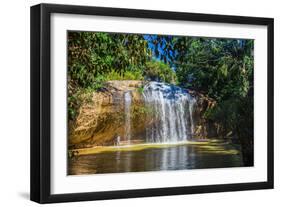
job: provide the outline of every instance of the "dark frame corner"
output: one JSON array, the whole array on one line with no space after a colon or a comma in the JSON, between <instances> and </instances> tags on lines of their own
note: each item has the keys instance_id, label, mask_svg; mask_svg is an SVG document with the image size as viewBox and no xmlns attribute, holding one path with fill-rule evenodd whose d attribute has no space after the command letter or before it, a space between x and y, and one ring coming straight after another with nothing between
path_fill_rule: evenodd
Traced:
<instances>
[{"instance_id":1,"label":"dark frame corner","mask_svg":"<svg viewBox=\"0 0 281 207\"><path fill-rule=\"evenodd\" d=\"M272 189L274 186L274 169L273 134L274 108L273 104L274 88L274 69L273 71L274 63L274 20L270 18L249 17L221 15L187 13L162 11L142 10L80 6L48 4L40 4L31 7L31 31L30 42L31 54L30 58L31 66L31 130L31 149L30 153L31 165L30 184L31 200L40 203L64 202L94 200L157 196L188 194L218 192L243 190ZM256 25L263 25L268 27L268 46L267 51L268 57L268 64L267 68L268 76L268 135L267 139L268 143L268 161L267 169L268 179L264 182L212 185L181 187L113 191L99 192L94 192L67 194L51 194L50 187L50 111L50 97L51 99L50 87L50 17L52 13L61 13L124 17L145 18L189 21L226 23Z\"/></svg>"}]
</instances>

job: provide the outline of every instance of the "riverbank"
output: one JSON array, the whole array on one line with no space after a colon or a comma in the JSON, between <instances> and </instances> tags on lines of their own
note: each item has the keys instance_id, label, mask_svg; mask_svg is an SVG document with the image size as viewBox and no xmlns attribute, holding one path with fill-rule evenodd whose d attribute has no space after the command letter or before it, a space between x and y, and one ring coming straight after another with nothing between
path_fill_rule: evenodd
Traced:
<instances>
[{"instance_id":1,"label":"riverbank","mask_svg":"<svg viewBox=\"0 0 281 207\"><path fill-rule=\"evenodd\" d=\"M129 145L113 146L97 146L89 148L73 149L68 151L71 158L73 156L87 155L100 153L122 151L139 151L149 149L157 149L173 147L183 145L194 145L198 146L202 150L209 150L209 152L215 153L234 154L238 154L239 152L238 150L234 149L225 149L224 147L230 143L221 140L215 139L217 140L213 140L205 139L207 140L197 141L188 141L172 143L145 143Z\"/></svg>"}]
</instances>

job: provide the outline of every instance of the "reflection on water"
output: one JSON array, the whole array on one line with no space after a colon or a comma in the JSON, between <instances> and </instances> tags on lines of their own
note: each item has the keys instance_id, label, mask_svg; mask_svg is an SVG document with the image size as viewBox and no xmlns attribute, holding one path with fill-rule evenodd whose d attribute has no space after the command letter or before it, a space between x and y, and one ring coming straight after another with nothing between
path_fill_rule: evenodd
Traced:
<instances>
[{"instance_id":1,"label":"reflection on water","mask_svg":"<svg viewBox=\"0 0 281 207\"><path fill-rule=\"evenodd\" d=\"M176 170L211 168L234 167L239 167L243 165L240 153L232 146L228 144L212 145L203 145L197 144L195 145L189 144L181 145L159 148L146 148L139 150L127 150L123 151L118 149L113 151L96 153L88 155L83 155L70 159L68 165L68 174L71 175L105 173L138 172L149 171Z\"/></svg>"}]
</instances>

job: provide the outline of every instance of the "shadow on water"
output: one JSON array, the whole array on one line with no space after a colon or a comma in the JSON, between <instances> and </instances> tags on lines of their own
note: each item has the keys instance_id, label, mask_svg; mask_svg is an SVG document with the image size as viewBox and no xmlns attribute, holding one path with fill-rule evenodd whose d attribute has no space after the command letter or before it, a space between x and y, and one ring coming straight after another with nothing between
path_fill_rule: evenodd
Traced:
<instances>
[{"instance_id":1,"label":"shadow on water","mask_svg":"<svg viewBox=\"0 0 281 207\"><path fill-rule=\"evenodd\" d=\"M74 159L69 159L68 168L69 175L93 174L102 173L111 173L134 172L157 171L175 170L194 169L215 168L238 167L243 166L241 155L241 153L232 145L226 143L212 144L210 145L202 143L203 144L188 144L165 147L153 148L150 147L139 150L119 150L107 151L79 156Z\"/></svg>"}]
</instances>

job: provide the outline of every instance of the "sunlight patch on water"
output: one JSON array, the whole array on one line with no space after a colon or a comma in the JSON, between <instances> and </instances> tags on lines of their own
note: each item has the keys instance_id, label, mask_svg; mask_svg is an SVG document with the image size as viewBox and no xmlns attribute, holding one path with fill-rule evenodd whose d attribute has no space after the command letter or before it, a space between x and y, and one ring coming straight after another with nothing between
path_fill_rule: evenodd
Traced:
<instances>
[{"instance_id":1,"label":"sunlight patch on water","mask_svg":"<svg viewBox=\"0 0 281 207\"><path fill-rule=\"evenodd\" d=\"M238 150L232 149L228 149L225 147L225 143L219 140L208 140L204 141L189 141L175 142L153 143L146 143L130 145L116 146L98 146L91 148L87 148L71 150L78 152L78 155L84 155L102 153L107 152L128 151L139 151L147 149L155 149L168 148L183 145L193 145L198 147L201 152L216 153L231 154L235 154L239 153Z\"/></svg>"}]
</instances>

